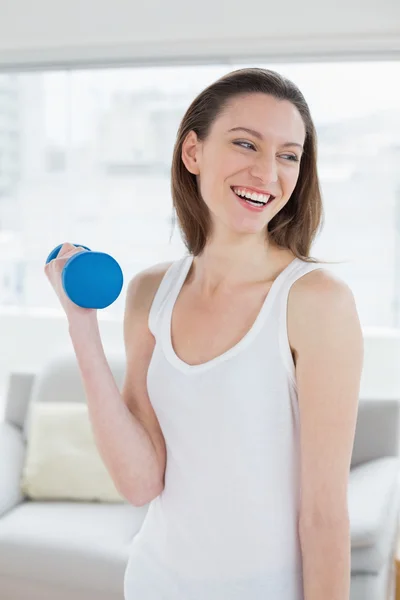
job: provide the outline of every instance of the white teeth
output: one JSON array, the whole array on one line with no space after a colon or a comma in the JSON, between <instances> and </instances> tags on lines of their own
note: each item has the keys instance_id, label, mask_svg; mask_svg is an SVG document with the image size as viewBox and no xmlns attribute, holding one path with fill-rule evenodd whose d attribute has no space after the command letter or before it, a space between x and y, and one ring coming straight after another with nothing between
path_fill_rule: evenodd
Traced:
<instances>
[{"instance_id":1,"label":"white teeth","mask_svg":"<svg viewBox=\"0 0 400 600\"><path fill-rule=\"evenodd\" d=\"M237 188L233 188L236 194L248 199L251 200L259 201L260 202L267 203L270 198L270 195L256 193L247 191L244 189Z\"/></svg>"}]
</instances>

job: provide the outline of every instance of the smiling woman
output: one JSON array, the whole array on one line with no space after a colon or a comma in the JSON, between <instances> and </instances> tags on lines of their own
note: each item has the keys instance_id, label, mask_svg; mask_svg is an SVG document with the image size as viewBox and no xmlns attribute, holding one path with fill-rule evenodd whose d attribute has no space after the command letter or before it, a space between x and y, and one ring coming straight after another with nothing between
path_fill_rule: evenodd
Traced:
<instances>
[{"instance_id":1,"label":"smiling woman","mask_svg":"<svg viewBox=\"0 0 400 600\"><path fill-rule=\"evenodd\" d=\"M127 287L124 317L127 374L121 394L109 373L95 317L69 323L69 330L84 379L94 431L118 489L135 505L151 504L143 528L133 541L125 579L125 598L180 598L308 600L347 597L349 569L346 487L357 404L362 348L361 331L351 290L313 257L323 212L316 162L316 136L308 105L296 85L271 69L239 69L213 81L214 71L208 67L203 90L198 90L200 69L180 70L170 100L172 74L164 94L156 75L152 76L155 89L144 90L141 69L123 70L117 86L112 71L65 76L78 89L87 78L90 119L84 120L82 104L72 102L65 115L60 139L52 139L42 161L26 161L29 166L46 164L46 178L28 177L9 206L22 214L24 244L19 246L14 235L15 257L24 246L35 251L28 264L18 261L16 288L26 303L51 304L37 295L47 285L38 286L33 266L52 239L82 238L92 248L101 248L125 260L124 272L134 274ZM372 236L390 233L395 219L386 206L371 218L369 193L380 190L381 203L392 201L389 176L381 178L394 154L374 131L376 120L369 118L361 126L347 122L321 127L323 180L330 213L324 239L335 243L335 254L356 249L373 264ZM370 318L387 318L391 295L371 288L371 278L381 276L381 252L376 270L368 273L368 294L360 294L361 305ZM183 244L172 247L166 243L170 208L167 171L174 139L172 158L172 194ZM324 108L330 103L330 67L325 64ZM197 76L189 95L180 90L194 72ZM12 223L12 214L2 201L3 223ZM86 129L76 128L75 111Z\"/></svg>"},{"instance_id":2,"label":"smiling woman","mask_svg":"<svg viewBox=\"0 0 400 600\"><path fill-rule=\"evenodd\" d=\"M226 75L198 94L182 118L173 154L171 194L189 255L141 274L132 281L131 306L148 305L148 366L142 374L148 396L142 401L155 442L164 439L163 479L152 496L146 521L133 543L125 577L125 598L168 599L251 600L334 600L349 596L350 564L346 489L355 425L362 358L362 336L351 290L310 255L310 248L321 223L322 205L316 166L316 134L307 104L295 85L275 72L259 69L242 69ZM129 333L134 311L127 309L126 336L131 352L125 387L127 396L137 380L133 335ZM326 558L333 531L335 541ZM313 431L330 432L329 438ZM130 395L132 406L139 400Z\"/></svg>"},{"instance_id":3,"label":"smiling woman","mask_svg":"<svg viewBox=\"0 0 400 600\"><path fill-rule=\"evenodd\" d=\"M316 163L316 132L305 100L300 91L290 82L271 72L263 78L261 69L236 70L236 77L228 74L202 92L191 104L182 120L174 150L172 169L172 189L174 204L188 250L196 255L201 253L210 233L210 214L225 213L224 220L235 217L234 213L228 209L229 217L219 196L228 190L215 190L217 182L199 174L201 162L207 160L214 166L210 176L224 179L229 186L274 196L274 203L269 202L267 219L248 222L252 232L256 228L264 229L267 224L268 238L278 246L289 249L299 258L310 261L309 250L321 224L323 213ZM239 205L249 210L257 208L241 200ZM246 133L249 139L238 139L238 133ZM236 217L241 223L243 218L239 212ZM191 218L196 210L196 219Z\"/></svg>"}]
</instances>

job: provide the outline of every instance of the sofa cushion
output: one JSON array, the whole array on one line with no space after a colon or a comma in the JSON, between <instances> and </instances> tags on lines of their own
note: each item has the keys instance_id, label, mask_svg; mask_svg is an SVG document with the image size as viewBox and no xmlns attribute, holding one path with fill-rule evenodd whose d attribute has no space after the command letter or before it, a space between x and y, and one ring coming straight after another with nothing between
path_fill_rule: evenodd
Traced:
<instances>
[{"instance_id":1,"label":"sofa cushion","mask_svg":"<svg viewBox=\"0 0 400 600\"><path fill-rule=\"evenodd\" d=\"M46 581L51 585L57 585L80 589L117 592L123 590L123 577L129 553L130 543L142 525L148 506L134 507L128 504L113 504L49 502L26 501L4 516L0 521L0 576L5 573L9 577Z\"/></svg>"},{"instance_id":2,"label":"sofa cushion","mask_svg":"<svg viewBox=\"0 0 400 600\"><path fill-rule=\"evenodd\" d=\"M389 553L392 552L397 538L399 514L399 459L395 457L387 457L371 461L353 468L350 473L349 484L349 513L351 528L352 566L352 572L378 573L389 558Z\"/></svg>"},{"instance_id":3,"label":"sofa cushion","mask_svg":"<svg viewBox=\"0 0 400 600\"><path fill-rule=\"evenodd\" d=\"M21 482L21 489L27 497L37 500L66 500L116 502L122 502L123 498L119 494L98 452L89 418L88 409L86 403L64 402L33 402L31 409L31 416L26 453Z\"/></svg>"}]
</instances>

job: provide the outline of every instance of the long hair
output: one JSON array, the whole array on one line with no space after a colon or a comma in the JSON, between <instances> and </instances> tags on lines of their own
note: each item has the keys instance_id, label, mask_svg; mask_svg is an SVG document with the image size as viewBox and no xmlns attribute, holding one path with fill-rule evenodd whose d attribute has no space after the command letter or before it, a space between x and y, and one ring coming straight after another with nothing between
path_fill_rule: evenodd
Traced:
<instances>
[{"instance_id":1,"label":"long hair","mask_svg":"<svg viewBox=\"0 0 400 600\"><path fill-rule=\"evenodd\" d=\"M321 262L310 256L310 249L317 234L323 225L324 217L320 186L317 171L317 135L309 108L301 92L294 83L274 71L260 68L243 68L226 74L200 92L190 105L183 117L178 130L173 152L171 171L171 189L173 204L187 250L195 256L201 254L209 237L211 229L211 217L210 212L200 193L195 176L187 170L182 160L182 145L188 133L193 130L201 141L206 139L212 125L232 98L253 93L262 93L270 95L279 100L287 100L297 108L305 125L306 135L303 154L301 160L298 180L289 201L274 217L268 224L267 237L280 247L289 249L296 257L308 262Z\"/></svg>"}]
</instances>

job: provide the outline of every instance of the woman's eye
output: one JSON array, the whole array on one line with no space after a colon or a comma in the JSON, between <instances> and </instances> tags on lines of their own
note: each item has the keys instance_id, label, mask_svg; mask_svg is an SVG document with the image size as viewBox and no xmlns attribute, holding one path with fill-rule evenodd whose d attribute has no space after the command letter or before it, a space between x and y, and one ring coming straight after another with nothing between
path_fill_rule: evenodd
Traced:
<instances>
[{"instance_id":1,"label":"woman's eye","mask_svg":"<svg viewBox=\"0 0 400 600\"><path fill-rule=\"evenodd\" d=\"M256 150L256 148L253 143L245 141L233 141L234 144L247 149ZM284 156L282 157L290 161L295 162L299 162L299 158L295 155L286 154L281 156Z\"/></svg>"},{"instance_id":2,"label":"woman's eye","mask_svg":"<svg viewBox=\"0 0 400 600\"><path fill-rule=\"evenodd\" d=\"M299 162L299 160L297 156L295 155L282 155L292 161L297 162Z\"/></svg>"},{"instance_id":3,"label":"woman's eye","mask_svg":"<svg viewBox=\"0 0 400 600\"><path fill-rule=\"evenodd\" d=\"M235 141L237 142L232 142L236 145L250 149L251 149L255 150L255 146L252 143L243 141Z\"/></svg>"}]
</instances>

